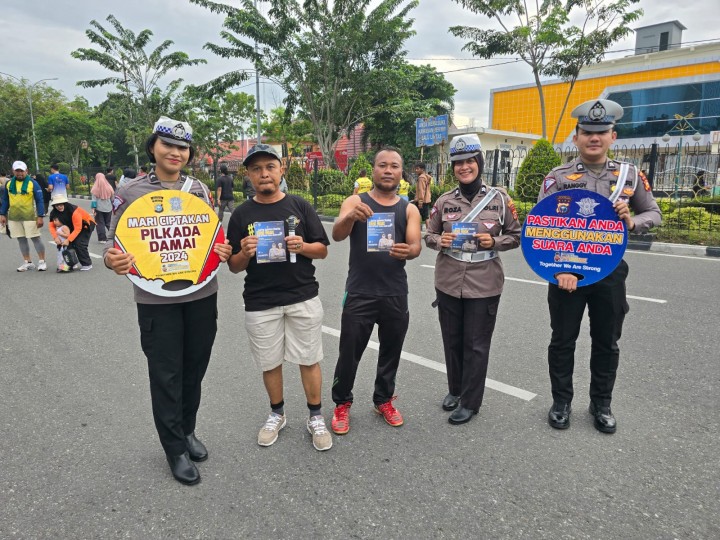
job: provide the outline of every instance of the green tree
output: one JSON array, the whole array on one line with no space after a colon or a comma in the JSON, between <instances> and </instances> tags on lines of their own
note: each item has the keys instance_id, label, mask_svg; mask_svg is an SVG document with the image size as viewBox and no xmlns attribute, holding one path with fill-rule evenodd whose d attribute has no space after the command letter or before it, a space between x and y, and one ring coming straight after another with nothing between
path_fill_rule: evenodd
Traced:
<instances>
[{"instance_id":1,"label":"green tree","mask_svg":"<svg viewBox=\"0 0 720 540\"><path fill-rule=\"evenodd\" d=\"M87 164L96 158L101 163L110 152L111 144L105 136L106 130L95 118L92 110L85 99L79 97L66 106L43 116L36 122L36 129L39 146L39 152L42 152L44 163L57 162L57 161L69 163L75 168L79 168L81 160Z\"/></svg>"},{"instance_id":2,"label":"green tree","mask_svg":"<svg viewBox=\"0 0 720 540\"><path fill-rule=\"evenodd\" d=\"M294 118L285 107L278 107L271 110L270 117L268 121L262 124L262 130L268 140L285 144L290 156L301 156L307 142L314 142L313 128L312 123L308 120L297 115Z\"/></svg>"},{"instance_id":3,"label":"green tree","mask_svg":"<svg viewBox=\"0 0 720 540\"><path fill-rule=\"evenodd\" d=\"M545 101L541 76L553 74L570 77L584 66L600 60L610 45L631 31L628 25L641 15L642 10L628 11L632 4L637 4L640 0L619 0L608 3L603 0L543 0L530 5L523 0L453 0L473 12L495 20L500 24L501 30L491 30L468 26L454 26L449 29L455 36L470 40L462 48L475 56L486 59L501 55L517 55L530 66L539 96L543 138L547 138L547 122ZM569 24L576 10L584 10L584 22L580 27ZM513 26L515 18L520 22Z\"/></svg>"},{"instance_id":4,"label":"green tree","mask_svg":"<svg viewBox=\"0 0 720 540\"><path fill-rule=\"evenodd\" d=\"M34 162L30 110L28 91L29 82L24 80L20 83L0 75L0 170L9 171L14 160L21 159L25 160L30 167L34 168ZM33 116L36 122L45 115L64 107L65 99L62 93L44 84L38 84L32 88L32 100ZM43 147L42 143L38 142L38 155L42 154Z\"/></svg>"},{"instance_id":5,"label":"green tree","mask_svg":"<svg viewBox=\"0 0 720 540\"><path fill-rule=\"evenodd\" d=\"M109 15L106 20L112 25L114 33L94 20L89 21L92 28L85 31L87 38L98 48L79 48L71 53L72 57L84 61L96 62L112 73L107 78L78 81L78 85L85 88L92 88L113 85L125 93L127 100L127 124L135 155L136 166L138 166L137 133L136 121L143 126L140 130L148 128L155 120L151 105L154 100L162 99L163 93L159 86L160 80L172 71L183 67L207 63L202 59L191 59L184 51L168 52L174 41L166 40L148 54L145 50L154 34L147 29L141 31L136 35L132 30L125 28L115 16ZM175 92L182 79L176 79L165 86Z\"/></svg>"},{"instance_id":6,"label":"green tree","mask_svg":"<svg viewBox=\"0 0 720 540\"><path fill-rule=\"evenodd\" d=\"M333 148L341 132L363 120L379 104L372 101L372 87L406 54L401 48L406 39L414 34L408 12L418 5L418 0L337 0L333 2L312 0L278 0L271 2L267 18L253 6L253 0L242 0L239 8L208 0L189 0L213 11L226 14L221 37L227 42L226 46L208 43L205 47L221 57L246 59L252 61L259 74L278 83L287 95L285 103L289 111L302 110L312 124L315 138L327 164L334 163ZM209 87L222 89L231 87L249 78L246 70L236 70L211 81Z\"/></svg>"},{"instance_id":7,"label":"green tree","mask_svg":"<svg viewBox=\"0 0 720 540\"><path fill-rule=\"evenodd\" d=\"M518 199L525 202L532 202L536 201L544 179L551 170L561 164L561 159L552 146L546 139L539 139L530 150L519 169L515 185L515 189Z\"/></svg>"},{"instance_id":8,"label":"green tree","mask_svg":"<svg viewBox=\"0 0 720 540\"><path fill-rule=\"evenodd\" d=\"M391 73L394 80L391 84L374 87L377 102L384 102L383 106L375 109L364 121L364 139L377 149L385 144L399 148L406 161L419 158L419 150L415 145L415 122L417 118L425 118L445 114L451 115L454 107L454 96L457 89L430 65L418 66L404 63Z\"/></svg>"},{"instance_id":9,"label":"green tree","mask_svg":"<svg viewBox=\"0 0 720 540\"><path fill-rule=\"evenodd\" d=\"M230 144L245 134L245 126L253 119L255 108L255 98L248 94L240 92L236 93L229 92L210 97L194 88L188 88L185 93L188 119L193 129L193 142L199 157L207 154L212 158L215 165L221 157L228 154L234 147Z\"/></svg>"},{"instance_id":10,"label":"green tree","mask_svg":"<svg viewBox=\"0 0 720 540\"><path fill-rule=\"evenodd\" d=\"M555 125L551 143L554 144L571 95L582 68L601 61L612 44L627 36L631 31L630 24L638 20L643 13L641 9L629 10L630 6L639 0L619 0L615 2L607 3L603 0L588 0L582 4L585 10L584 19L581 25L569 27L566 31L567 45L561 50L555 52L543 71L543 75L559 77L570 84L563 105Z\"/></svg>"}]
</instances>

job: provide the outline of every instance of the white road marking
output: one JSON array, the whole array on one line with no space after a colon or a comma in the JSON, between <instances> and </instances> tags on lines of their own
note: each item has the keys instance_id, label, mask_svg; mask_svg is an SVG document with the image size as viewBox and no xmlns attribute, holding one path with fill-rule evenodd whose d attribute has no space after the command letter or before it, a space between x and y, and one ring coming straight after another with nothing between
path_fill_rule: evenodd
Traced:
<instances>
[{"instance_id":1,"label":"white road marking","mask_svg":"<svg viewBox=\"0 0 720 540\"><path fill-rule=\"evenodd\" d=\"M689 259L695 260L714 261L720 261L720 257L702 256L698 256L680 255L667 253L646 251L642 250L626 250L625 255L631 254L634 255L648 255L669 257Z\"/></svg>"},{"instance_id":2,"label":"white road marking","mask_svg":"<svg viewBox=\"0 0 720 540\"><path fill-rule=\"evenodd\" d=\"M637 296L631 295L627 295L627 298L642 301L644 301L661 304L666 304L667 300L648 297ZM547 282L541 281L529 280L517 278L510 277L506 276L505 279L509 281L512 281L530 284L537 285L547 286ZM434 266L426 265L420 265L423 267L434 269Z\"/></svg>"},{"instance_id":3,"label":"white road marking","mask_svg":"<svg viewBox=\"0 0 720 540\"><path fill-rule=\"evenodd\" d=\"M527 401L532 400L537 394L497 381L487 378L486 381L486 387L518 398ZM408 361L437 371L442 373L446 373L446 366L440 362L434 361L402 350L401 358ZM327 334L336 337L340 338L340 331L326 326L322 326L322 331ZM367 348L377 351L379 350L379 343L371 340L368 343Z\"/></svg>"}]
</instances>

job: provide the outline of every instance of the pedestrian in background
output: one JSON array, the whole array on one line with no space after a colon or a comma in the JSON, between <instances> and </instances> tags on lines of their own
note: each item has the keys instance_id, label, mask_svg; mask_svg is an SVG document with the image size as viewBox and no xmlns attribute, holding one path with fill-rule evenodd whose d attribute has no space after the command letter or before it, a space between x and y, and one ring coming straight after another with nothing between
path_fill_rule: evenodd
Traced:
<instances>
[{"instance_id":1,"label":"pedestrian in background","mask_svg":"<svg viewBox=\"0 0 720 540\"><path fill-rule=\"evenodd\" d=\"M200 404L202 382L208 366L217 330L217 278L213 277L207 285L185 296L163 297L153 294L133 285L142 349L147 359L153 415L157 432L173 477L179 482L189 485L197 484L201 478L195 463L208 459L208 450L195 434L197 415ZM127 275L135 261L135 256L112 247L117 224L129 205L142 196L161 190L184 190L205 200L211 209L209 190L202 182L183 173L183 169L193 157L192 130L189 124L162 116L156 123L145 147L149 158L156 166L148 175L120 187L114 200L116 205L109 236L104 252L105 265L120 275ZM216 244L213 248L221 261L226 261L232 252L229 244Z\"/></svg>"},{"instance_id":2,"label":"pedestrian in background","mask_svg":"<svg viewBox=\"0 0 720 540\"><path fill-rule=\"evenodd\" d=\"M91 208L94 212L94 216L97 228L97 233L98 241L102 244L106 243L107 239L107 232L110 227L113 207L112 202L114 195L114 190L103 173L97 173L95 177L95 182L91 189L91 198L92 196Z\"/></svg>"},{"instance_id":3,"label":"pedestrian in background","mask_svg":"<svg viewBox=\"0 0 720 540\"><path fill-rule=\"evenodd\" d=\"M51 195L48 182L44 174L40 173L37 173L34 178L42 190L45 213L49 212Z\"/></svg>"},{"instance_id":4,"label":"pedestrian in background","mask_svg":"<svg viewBox=\"0 0 720 540\"><path fill-rule=\"evenodd\" d=\"M56 244L61 247L69 247L76 251L81 271L89 271L93 267L88 248L92 232L95 227L95 222L91 215L82 208L69 203L66 196L57 196L52 199L52 209L49 216L50 220L49 230ZM62 240L57 234L55 223L56 218L63 225L69 228L70 234Z\"/></svg>"},{"instance_id":5,"label":"pedestrian in background","mask_svg":"<svg viewBox=\"0 0 720 540\"><path fill-rule=\"evenodd\" d=\"M105 177L107 181L113 190L114 192L117 188L116 183L117 178L116 176L113 167L108 167L105 172Z\"/></svg>"},{"instance_id":6,"label":"pedestrian in background","mask_svg":"<svg viewBox=\"0 0 720 540\"><path fill-rule=\"evenodd\" d=\"M219 167L222 174L218 179L216 186L216 202L218 206L218 210L217 212L219 220L222 222L226 208L231 214L234 209L234 203L233 180L232 176L228 174L228 169L227 165L223 164Z\"/></svg>"},{"instance_id":7,"label":"pedestrian in background","mask_svg":"<svg viewBox=\"0 0 720 540\"><path fill-rule=\"evenodd\" d=\"M67 188L70 183L67 176L59 172L59 168L58 164L53 164L51 167L51 173L48 179L48 188L51 194L51 198L58 196L68 196ZM49 212L49 207L45 209Z\"/></svg>"},{"instance_id":8,"label":"pedestrian in background","mask_svg":"<svg viewBox=\"0 0 720 540\"><path fill-rule=\"evenodd\" d=\"M42 190L38 183L29 176L26 163L16 160L13 165L14 176L6 183L5 188L0 194L0 225L6 226L12 238L17 238L24 263L16 269L19 273L37 268L31 260L28 239L31 239L39 258L37 270L42 271L48 270L45 260L45 249L41 239L40 229L43 225L43 218L45 211Z\"/></svg>"},{"instance_id":9,"label":"pedestrian in background","mask_svg":"<svg viewBox=\"0 0 720 540\"><path fill-rule=\"evenodd\" d=\"M442 402L442 409L452 412L447 420L452 424L464 424L478 413L483 401L491 342L504 283L504 270L498 253L518 247L521 227L512 201L503 188L491 188L482 181L484 162L479 137L473 134L454 137L450 144L450 159L458 187L441 195L432 208L425 240L428 247L439 251L435 265L436 301L447 369L448 393ZM452 228L454 223L475 223L478 232L467 238L462 250L453 249L452 244L458 235Z\"/></svg>"}]
</instances>

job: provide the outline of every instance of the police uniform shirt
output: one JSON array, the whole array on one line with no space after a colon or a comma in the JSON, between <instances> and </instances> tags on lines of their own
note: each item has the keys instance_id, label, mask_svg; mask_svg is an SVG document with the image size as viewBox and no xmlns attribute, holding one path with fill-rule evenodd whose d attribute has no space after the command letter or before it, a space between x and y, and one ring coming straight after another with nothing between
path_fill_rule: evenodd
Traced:
<instances>
[{"instance_id":1,"label":"police uniform shirt","mask_svg":"<svg viewBox=\"0 0 720 540\"><path fill-rule=\"evenodd\" d=\"M115 230L120 219L127 207L139 198L149 193L165 189L173 189L180 190L188 177L182 173L179 179L172 188L165 188L153 171L148 175L131 180L119 187L113 200L113 214L110 229L108 233L108 242L105 247L103 254L104 257L108 250L114 246ZM217 292L218 288L216 275L208 284L196 291L187 295L179 297L161 297L148 292L133 284L134 294L134 299L137 303L148 304L171 304L188 302L205 298ZM209 201L210 195L209 189L199 180L192 178L193 181L189 193Z\"/></svg>"},{"instance_id":2,"label":"police uniform shirt","mask_svg":"<svg viewBox=\"0 0 720 540\"><path fill-rule=\"evenodd\" d=\"M502 293L504 282L504 271L499 257L479 262L466 262L458 260L441 251L436 259L435 287L442 292L457 298L484 298L498 295ZM512 200L502 188L495 188L498 192L473 221L478 223L478 233L488 232L495 240L494 251L505 251L518 247L521 229ZM463 222L466 215L483 200L490 188L484 184L470 203L465 199L458 188L445 193L439 197L432 209L425 240L428 247L437 250L441 250L440 239L442 232L451 232L453 222ZM489 250L479 249L478 253Z\"/></svg>"},{"instance_id":3,"label":"police uniform shirt","mask_svg":"<svg viewBox=\"0 0 720 540\"><path fill-rule=\"evenodd\" d=\"M595 192L609 198L619 180L621 162L609 159L598 173L588 169L579 157L568 163L555 168L546 176L540 189L538 201L555 192L570 189L580 188ZM633 232L642 233L661 223L661 213L652 193L651 186L643 173L638 171L634 165L630 165L622 190L619 200L629 201L629 205L635 214L632 218L635 225Z\"/></svg>"}]
</instances>

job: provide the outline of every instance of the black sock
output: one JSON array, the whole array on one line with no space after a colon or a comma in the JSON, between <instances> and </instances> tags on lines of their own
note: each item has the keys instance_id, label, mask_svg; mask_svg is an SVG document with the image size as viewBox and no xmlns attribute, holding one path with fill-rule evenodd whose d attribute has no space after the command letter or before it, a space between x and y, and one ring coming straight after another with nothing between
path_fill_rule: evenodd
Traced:
<instances>
[{"instance_id":1,"label":"black sock","mask_svg":"<svg viewBox=\"0 0 720 540\"><path fill-rule=\"evenodd\" d=\"M307 406L309 410L309 413L310 417L316 416L320 416L322 414L321 411L321 403L316 404L318 405L314 405L307 402Z\"/></svg>"},{"instance_id":2,"label":"black sock","mask_svg":"<svg viewBox=\"0 0 720 540\"><path fill-rule=\"evenodd\" d=\"M284 400L282 400L277 404L272 404L271 402L271 408L272 412L277 414L280 415L284 415Z\"/></svg>"}]
</instances>

